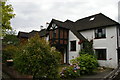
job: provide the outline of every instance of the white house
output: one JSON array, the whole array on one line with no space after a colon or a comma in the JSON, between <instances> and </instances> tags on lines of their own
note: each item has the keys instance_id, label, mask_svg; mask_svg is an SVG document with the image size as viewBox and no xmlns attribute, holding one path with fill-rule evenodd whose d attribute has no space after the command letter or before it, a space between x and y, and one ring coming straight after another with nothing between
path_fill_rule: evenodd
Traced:
<instances>
[{"instance_id":1,"label":"white house","mask_svg":"<svg viewBox=\"0 0 120 80\"><path fill-rule=\"evenodd\" d=\"M51 45L57 47L55 48L61 52L63 56L62 57L62 63L70 63L70 60L75 58L75 57L79 56L79 52L81 49L82 44L81 46L79 43L81 40L92 40L93 42L93 48L98 58L98 63L99 61L100 66L110 67L111 68L115 68L117 67L120 60L120 30L119 32L120 28L119 23L113 20L101 13L80 19L74 22L69 20L67 20L64 22L58 20L52 19L52 20L49 25L47 29L49 32L49 40Z\"/></svg>"},{"instance_id":2,"label":"white house","mask_svg":"<svg viewBox=\"0 0 120 80\"><path fill-rule=\"evenodd\" d=\"M40 35L40 37L46 37L46 40L49 40L51 46L57 47L56 48L57 50L61 52L62 56L60 57L62 58L61 63L70 63L70 60L75 58L79 56L79 51L84 47L82 43L80 42L85 41L93 41L93 47L94 51L97 56L100 66L110 67L111 68L115 68L117 67L119 62L120 62L120 24L113 20L101 13L80 19L74 22L69 20L67 20L63 22L58 20L52 19L52 20L48 26L48 27L46 30L44 29L40 31L33 31L29 33L27 33L19 32L18 37L20 38L21 42L25 42L25 40L26 40L36 33L39 33Z\"/></svg>"}]
</instances>

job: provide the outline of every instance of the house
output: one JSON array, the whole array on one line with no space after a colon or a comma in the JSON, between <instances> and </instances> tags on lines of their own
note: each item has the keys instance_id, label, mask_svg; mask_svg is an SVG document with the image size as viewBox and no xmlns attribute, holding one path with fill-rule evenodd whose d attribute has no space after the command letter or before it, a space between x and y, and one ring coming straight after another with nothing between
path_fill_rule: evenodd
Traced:
<instances>
[{"instance_id":1,"label":"house","mask_svg":"<svg viewBox=\"0 0 120 80\"><path fill-rule=\"evenodd\" d=\"M55 20L57 19L52 19L47 28L48 29L46 29L39 31L32 31L28 33L24 32L20 32L18 33L18 37L21 41L23 43L26 41L36 33L39 33L40 35L40 37L45 37L47 41L48 39L49 41L51 46L54 46L57 50L61 52L62 56L61 57L61 63L65 63L69 64L71 59L73 59L79 56L79 51L84 48L83 41L93 41L93 47L95 54L97 57L98 61L101 67L102 66L113 68L117 68L118 65L120 61L120 24L117 22L113 20L101 13L100 13L98 14L97 14L80 19L74 22L70 20L63 21Z\"/></svg>"},{"instance_id":2,"label":"house","mask_svg":"<svg viewBox=\"0 0 120 80\"><path fill-rule=\"evenodd\" d=\"M39 31L32 30L31 32L20 32L22 31L19 32L17 37L19 38L21 44L23 44L27 42L28 40L29 39L36 34L40 34L38 35L42 38L43 36L46 40L47 39L46 34L47 36L47 32L46 29L43 29Z\"/></svg>"},{"instance_id":3,"label":"house","mask_svg":"<svg viewBox=\"0 0 120 80\"><path fill-rule=\"evenodd\" d=\"M70 63L70 60L75 58L75 57L79 56L79 52L83 46L84 45L80 44L81 42L86 40L91 41L92 39L93 43L93 48L97 57L98 61L101 67L102 66L108 67L115 68L117 67L120 60L120 26L117 22L113 20L101 13L80 19L74 22L69 20L67 20L63 22L58 20L52 19L52 20L49 25L47 29L48 33L49 32L48 36L47 36L50 42L51 46L55 46L57 50L58 50L61 52L62 56L62 63Z\"/></svg>"}]
</instances>

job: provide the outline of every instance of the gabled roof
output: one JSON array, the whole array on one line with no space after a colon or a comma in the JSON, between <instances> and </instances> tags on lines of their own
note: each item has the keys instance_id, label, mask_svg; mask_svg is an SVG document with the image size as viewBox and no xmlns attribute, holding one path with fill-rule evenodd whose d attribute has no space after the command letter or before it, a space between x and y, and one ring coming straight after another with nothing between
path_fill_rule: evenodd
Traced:
<instances>
[{"instance_id":1,"label":"gabled roof","mask_svg":"<svg viewBox=\"0 0 120 80\"><path fill-rule=\"evenodd\" d=\"M65 28L66 28L72 31L73 33L78 39L86 41L86 40L81 33L79 33L76 29L74 25L74 22L70 21L71 20L66 20L64 23Z\"/></svg>"},{"instance_id":2,"label":"gabled roof","mask_svg":"<svg viewBox=\"0 0 120 80\"><path fill-rule=\"evenodd\" d=\"M51 27L53 22L54 23L58 26L61 27L63 27L63 25L65 29L64 23L64 22L54 19L52 19L47 29L48 31Z\"/></svg>"},{"instance_id":3,"label":"gabled roof","mask_svg":"<svg viewBox=\"0 0 120 80\"><path fill-rule=\"evenodd\" d=\"M53 23L54 23L58 26L63 28L68 29L72 31L74 35L76 35L77 38L82 40L86 40L85 41L87 40L82 36L83 35L79 33L76 29L74 25L74 22L69 20L67 20L64 22L53 19L52 20L50 24L47 29L48 30L49 30L52 24Z\"/></svg>"},{"instance_id":4,"label":"gabled roof","mask_svg":"<svg viewBox=\"0 0 120 80\"><path fill-rule=\"evenodd\" d=\"M100 13L98 14L97 14L87 17L77 20L75 23L76 28L78 31L83 30L91 29L101 27L109 27L110 26L120 24L118 23L117 22L113 20L101 13Z\"/></svg>"},{"instance_id":5,"label":"gabled roof","mask_svg":"<svg viewBox=\"0 0 120 80\"><path fill-rule=\"evenodd\" d=\"M80 39L85 40L86 40L79 31L91 29L102 27L107 27L115 25L119 25L119 23L113 20L101 13L100 13L98 14L97 14L87 17L80 19L74 22L69 20L67 20L64 22L58 20L52 19L52 20L47 29L48 30L49 30L53 22L54 23L57 25L57 26L71 30L74 34L75 35Z\"/></svg>"}]
</instances>

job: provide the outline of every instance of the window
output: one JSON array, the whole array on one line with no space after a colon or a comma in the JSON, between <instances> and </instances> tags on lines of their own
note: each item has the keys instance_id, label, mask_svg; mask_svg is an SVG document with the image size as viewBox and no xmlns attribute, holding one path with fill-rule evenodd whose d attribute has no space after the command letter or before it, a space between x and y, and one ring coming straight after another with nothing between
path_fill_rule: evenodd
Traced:
<instances>
[{"instance_id":1,"label":"window","mask_svg":"<svg viewBox=\"0 0 120 80\"><path fill-rule=\"evenodd\" d=\"M59 27L57 25L53 23L51 28L49 29L55 29Z\"/></svg>"},{"instance_id":2,"label":"window","mask_svg":"<svg viewBox=\"0 0 120 80\"><path fill-rule=\"evenodd\" d=\"M56 30L53 30L52 38L55 38L56 36Z\"/></svg>"},{"instance_id":3,"label":"window","mask_svg":"<svg viewBox=\"0 0 120 80\"><path fill-rule=\"evenodd\" d=\"M95 52L98 60L106 60L106 49L95 49Z\"/></svg>"},{"instance_id":4,"label":"window","mask_svg":"<svg viewBox=\"0 0 120 80\"><path fill-rule=\"evenodd\" d=\"M76 41L70 41L70 51L76 51Z\"/></svg>"},{"instance_id":5,"label":"window","mask_svg":"<svg viewBox=\"0 0 120 80\"><path fill-rule=\"evenodd\" d=\"M92 19L91 17L89 21L93 21L95 18L96 17L92 17Z\"/></svg>"},{"instance_id":6,"label":"window","mask_svg":"<svg viewBox=\"0 0 120 80\"><path fill-rule=\"evenodd\" d=\"M106 29L104 28L98 28L100 29L96 29L95 32L95 36L96 40L98 38L106 38Z\"/></svg>"}]
</instances>

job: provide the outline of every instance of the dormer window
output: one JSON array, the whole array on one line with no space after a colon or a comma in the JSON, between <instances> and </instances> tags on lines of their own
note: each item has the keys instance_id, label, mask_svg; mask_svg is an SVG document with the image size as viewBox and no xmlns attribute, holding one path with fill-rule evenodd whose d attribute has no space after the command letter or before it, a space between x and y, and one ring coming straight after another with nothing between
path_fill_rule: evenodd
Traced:
<instances>
[{"instance_id":1,"label":"dormer window","mask_svg":"<svg viewBox=\"0 0 120 80\"><path fill-rule=\"evenodd\" d=\"M104 28L98 28L100 29L96 29L95 32L95 37L96 39L101 38L106 38L106 29Z\"/></svg>"},{"instance_id":2,"label":"dormer window","mask_svg":"<svg viewBox=\"0 0 120 80\"><path fill-rule=\"evenodd\" d=\"M56 30L54 30L53 33L53 38L57 37L56 36Z\"/></svg>"}]
</instances>

